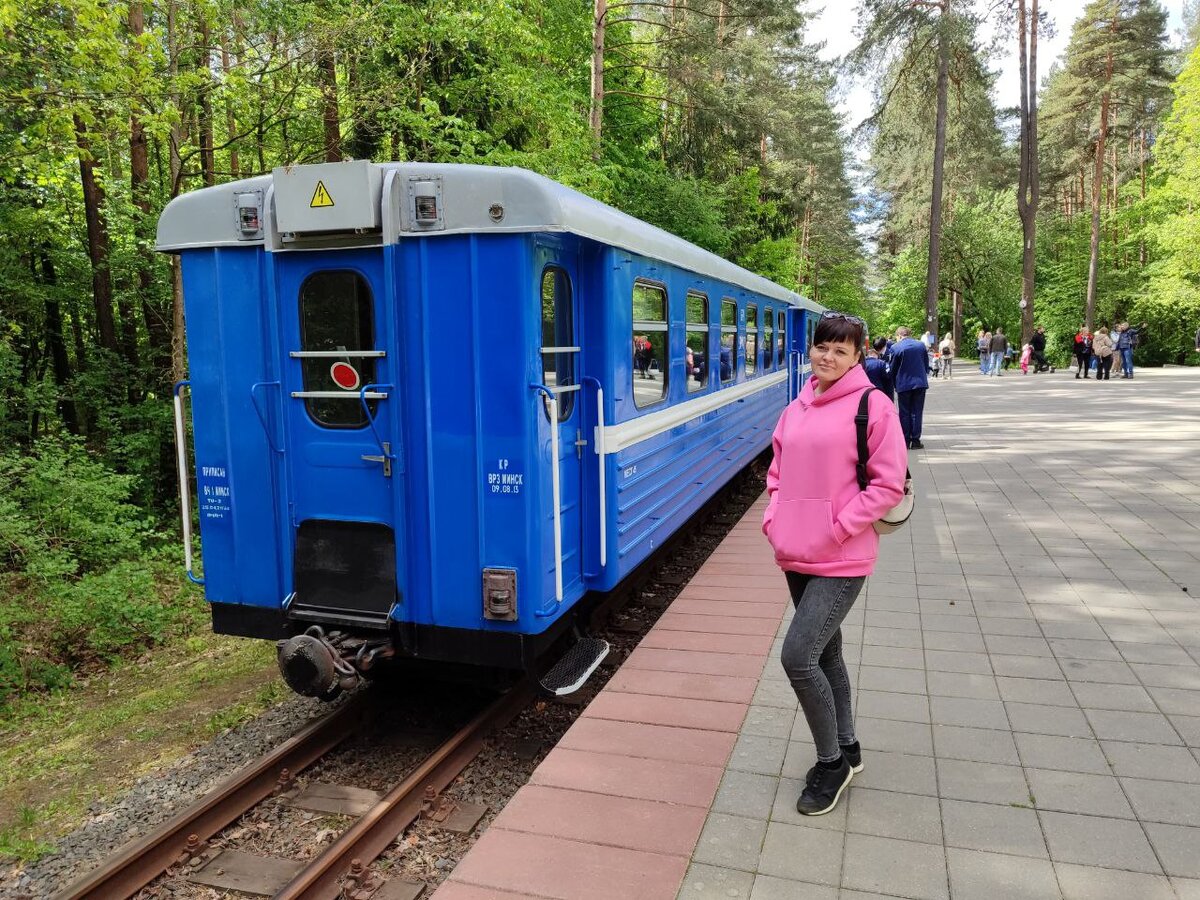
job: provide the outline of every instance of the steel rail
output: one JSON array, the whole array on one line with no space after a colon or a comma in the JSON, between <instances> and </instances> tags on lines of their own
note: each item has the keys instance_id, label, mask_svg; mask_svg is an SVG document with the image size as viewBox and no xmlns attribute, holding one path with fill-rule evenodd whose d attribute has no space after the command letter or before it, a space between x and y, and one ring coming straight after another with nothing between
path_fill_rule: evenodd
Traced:
<instances>
[{"instance_id":1,"label":"steel rail","mask_svg":"<svg viewBox=\"0 0 1200 900\"><path fill-rule=\"evenodd\" d=\"M360 692L329 715L311 724L253 763L240 770L215 789L148 834L127 844L98 868L86 874L56 895L56 900L112 900L129 897L167 870L185 851L191 835L206 840L271 794L278 783L283 768L294 775L325 755L348 736L368 707L366 692Z\"/></svg>"},{"instance_id":2,"label":"steel rail","mask_svg":"<svg viewBox=\"0 0 1200 900\"><path fill-rule=\"evenodd\" d=\"M483 748L485 738L495 728L502 727L523 710L535 694L532 682L523 682L492 704L443 744L416 769L382 798L377 805L362 816L327 849L275 895L275 900L335 900L341 895L340 880L350 871L352 862L367 865L379 856L421 813L427 788L440 792L469 765Z\"/></svg>"}]
</instances>

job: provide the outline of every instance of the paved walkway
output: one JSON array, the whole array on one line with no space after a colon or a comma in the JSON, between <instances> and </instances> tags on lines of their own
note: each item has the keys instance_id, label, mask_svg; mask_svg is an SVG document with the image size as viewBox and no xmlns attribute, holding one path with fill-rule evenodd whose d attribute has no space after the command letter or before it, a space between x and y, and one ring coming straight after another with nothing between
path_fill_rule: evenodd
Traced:
<instances>
[{"instance_id":1,"label":"paved walkway","mask_svg":"<svg viewBox=\"0 0 1200 900\"><path fill-rule=\"evenodd\" d=\"M1200 369L1140 371L1133 381L1081 382L1066 374L985 378L970 374L930 386L924 452L914 454L921 501L913 523L884 540L885 554L845 632L857 694L857 721L866 767L834 814L809 820L793 811L804 773L815 756L804 720L778 666L777 641L696 849L680 898L905 898L1139 900L1200 896Z\"/></svg>"},{"instance_id":2,"label":"paved walkway","mask_svg":"<svg viewBox=\"0 0 1200 900\"><path fill-rule=\"evenodd\" d=\"M445 883L437 900L531 897L664 898L845 898L1070 898L1074 900L1200 900L1200 370L1143 371L1133 381L1081 382L1067 374L981 379L964 364L962 376L930 388L924 451L912 453L920 500L910 526L884 540L885 554L845 631L865 766L835 813L815 820L796 815L793 805L815 753L770 639L786 625L787 592L758 530L762 503L748 514Z\"/></svg>"}]
</instances>

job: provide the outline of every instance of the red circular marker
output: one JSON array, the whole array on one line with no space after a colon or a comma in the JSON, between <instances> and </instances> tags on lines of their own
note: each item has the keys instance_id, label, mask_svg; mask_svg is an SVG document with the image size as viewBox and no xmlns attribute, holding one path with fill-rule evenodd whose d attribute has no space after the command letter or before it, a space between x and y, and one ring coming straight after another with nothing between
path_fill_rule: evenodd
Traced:
<instances>
[{"instance_id":1,"label":"red circular marker","mask_svg":"<svg viewBox=\"0 0 1200 900\"><path fill-rule=\"evenodd\" d=\"M339 361L332 364L330 371L331 378L337 386L346 390L354 390L359 388L361 381L359 374L355 368L347 363Z\"/></svg>"}]
</instances>

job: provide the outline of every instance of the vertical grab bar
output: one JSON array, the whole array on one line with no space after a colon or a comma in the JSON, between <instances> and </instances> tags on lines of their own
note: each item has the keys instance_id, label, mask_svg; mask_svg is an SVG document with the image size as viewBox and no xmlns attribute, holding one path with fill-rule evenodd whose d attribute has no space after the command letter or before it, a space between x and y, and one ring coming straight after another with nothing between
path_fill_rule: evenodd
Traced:
<instances>
[{"instance_id":1,"label":"vertical grab bar","mask_svg":"<svg viewBox=\"0 0 1200 900\"><path fill-rule=\"evenodd\" d=\"M561 514L559 460L559 434L558 407L556 395L547 386L537 383L530 383L529 388L545 395L548 399L549 415L551 427L552 477L555 565L556 599L560 604L563 598L562 569Z\"/></svg>"},{"instance_id":2,"label":"vertical grab bar","mask_svg":"<svg viewBox=\"0 0 1200 900\"><path fill-rule=\"evenodd\" d=\"M204 585L204 579L196 576L193 572L193 559L191 526L190 495L186 459L186 442L182 408L181 392L184 387L190 389L190 380L183 380L174 385L173 396L177 453L177 464L180 487L181 510L186 574L190 581L199 585Z\"/></svg>"},{"instance_id":3,"label":"vertical grab bar","mask_svg":"<svg viewBox=\"0 0 1200 900\"><path fill-rule=\"evenodd\" d=\"M606 453L604 431L605 426L604 413L604 397L601 383L596 377L584 376L583 381L596 384L596 416L597 422L594 435L594 452L598 458L599 522L599 539L600 565L602 570L606 567L607 531L606 498Z\"/></svg>"}]
</instances>

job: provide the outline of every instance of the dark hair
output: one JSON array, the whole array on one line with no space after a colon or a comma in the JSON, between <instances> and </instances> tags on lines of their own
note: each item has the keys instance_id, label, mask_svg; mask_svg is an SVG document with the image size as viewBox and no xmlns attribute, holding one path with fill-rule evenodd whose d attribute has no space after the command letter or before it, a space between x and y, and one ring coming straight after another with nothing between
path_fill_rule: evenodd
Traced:
<instances>
[{"instance_id":1,"label":"dark hair","mask_svg":"<svg viewBox=\"0 0 1200 900\"><path fill-rule=\"evenodd\" d=\"M881 352L886 349L887 343L887 337L879 337L874 341L873 346L876 352Z\"/></svg>"},{"instance_id":2,"label":"dark hair","mask_svg":"<svg viewBox=\"0 0 1200 900\"><path fill-rule=\"evenodd\" d=\"M864 356L864 348L866 336L864 326L841 317L823 318L819 319L813 338L812 344L847 342L851 343L856 349L860 363Z\"/></svg>"}]
</instances>

